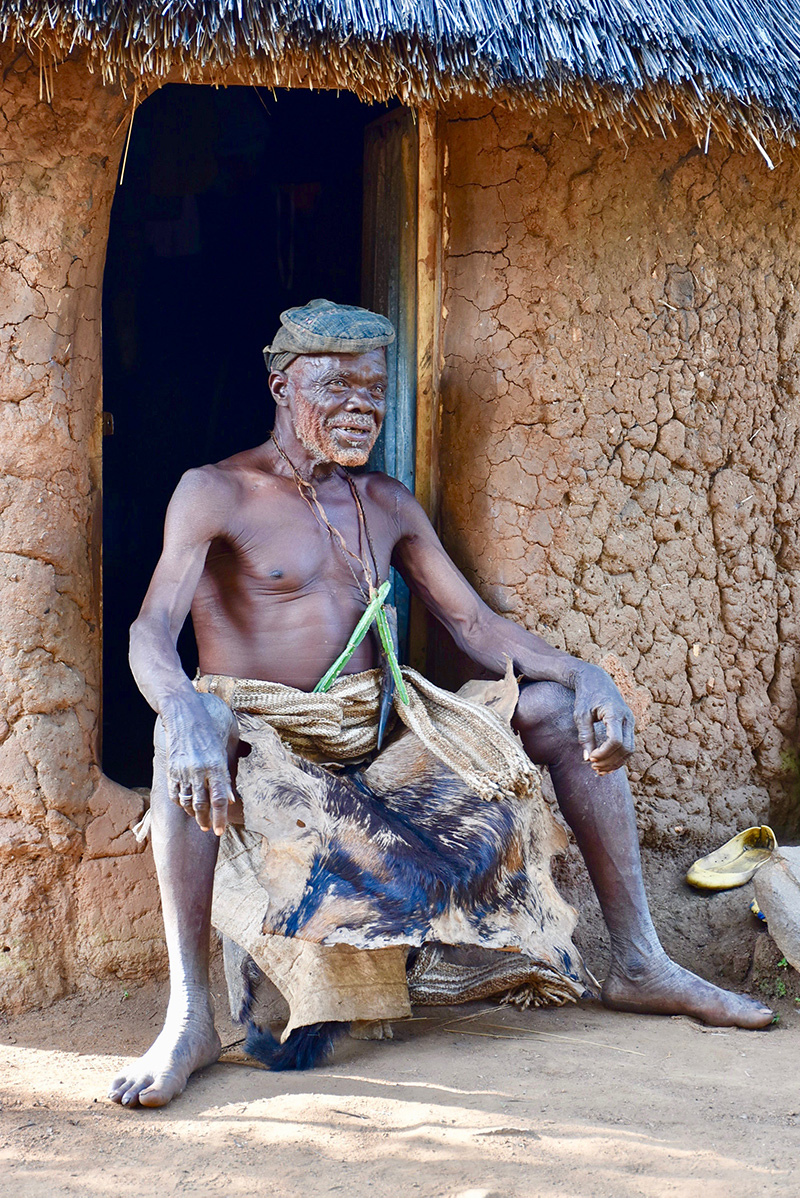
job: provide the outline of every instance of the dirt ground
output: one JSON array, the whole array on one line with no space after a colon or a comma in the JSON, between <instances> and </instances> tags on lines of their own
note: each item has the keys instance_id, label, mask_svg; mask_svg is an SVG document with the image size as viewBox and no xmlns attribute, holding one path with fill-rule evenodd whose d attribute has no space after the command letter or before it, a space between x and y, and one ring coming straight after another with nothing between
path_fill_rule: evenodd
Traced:
<instances>
[{"instance_id":1,"label":"dirt ground","mask_svg":"<svg viewBox=\"0 0 800 1198\"><path fill-rule=\"evenodd\" d=\"M79 996L0 1025L1 1094L0 1172L4 1197L200 1194L249 1195L256 1192L299 1198L334 1194L432 1198L659 1198L669 1195L727 1198L798 1194L795 1166L800 1118L800 1006L783 998L779 1023L764 1033L710 1030L682 1018L646 1018L608 1012L593 1003L526 1013L486 1004L418 1011L415 1021L395 1025L393 1042L340 1041L331 1065L305 1074L275 1074L236 1061L237 1053L194 1078L184 1095L163 1111L125 1111L104 1099L108 1081L125 1059L145 1049L160 1025L165 989L152 983L139 989L117 987L92 1000ZM220 1018L224 1045L237 1040L240 1029ZM217 983L218 1011L227 1009Z\"/></svg>"}]
</instances>

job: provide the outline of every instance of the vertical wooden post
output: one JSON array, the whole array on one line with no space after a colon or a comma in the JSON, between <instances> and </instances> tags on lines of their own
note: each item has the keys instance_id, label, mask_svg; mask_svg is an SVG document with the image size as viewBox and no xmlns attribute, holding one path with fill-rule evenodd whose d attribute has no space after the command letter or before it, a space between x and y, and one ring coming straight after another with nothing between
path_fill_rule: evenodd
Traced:
<instances>
[{"instance_id":1,"label":"vertical wooden post","mask_svg":"<svg viewBox=\"0 0 800 1198\"><path fill-rule=\"evenodd\" d=\"M415 485L416 331L418 155L417 125L412 110L397 108L366 126L364 141L364 191L361 296L365 305L391 318L397 332L397 342L386 352L392 400L378 441L369 462L372 468L385 471L413 490Z\"/></svg>"},{"instance_id":2,"label":"vertical wooden post","mask_svg":"<svg viewBox=\"0 0 800 1198\"><path fill-rule=\"evenodd\" d=\"M439 385L440 367L440 325L442 294L443 171L442 150L438 131L439 121L436 109L419 109L418 232L417 279L417 347L416 464L415 494L435 525L438 517L438 448L440 417Z\"/></svg>"},{"instance_id":3,"label":"vertical wooden post","mask_svg":"<svg viewBox=\"0 0 800 1198\"><path fill-rule=\"evenodd\" d=\"M418 165L418 130L415 113L406 108L393 109L366 127L364 145L364 194L362 272L362 303L390 317L397 332L397 341L387 352L390 398L382 431L370 458L370 468L387 472L414 491L416 440L416 300L418 241L417 233ZM393 572L390 601L396 605L401 653L408 656L409 592L403 580Z\"/></svg>"},{"instance_id":4,"label":"vertical wooden post","mask_svg":"<svg viewBox=\"0 0 800 1198\"><path fill-rule=\"evenodd\" d=\"M417 350L415 495L436 528L439 514L439 480L438 457L441 416L439 385L441 366L440 328L442 297L443 189L443 149L440 136L440 121L435 108L418 109L419 141L417 251L417 290L416 346ZM416 600L412 600L408 652L410 664L421 670L425 670L428 654L429 615Z\"/></svg>"}]
</instances>

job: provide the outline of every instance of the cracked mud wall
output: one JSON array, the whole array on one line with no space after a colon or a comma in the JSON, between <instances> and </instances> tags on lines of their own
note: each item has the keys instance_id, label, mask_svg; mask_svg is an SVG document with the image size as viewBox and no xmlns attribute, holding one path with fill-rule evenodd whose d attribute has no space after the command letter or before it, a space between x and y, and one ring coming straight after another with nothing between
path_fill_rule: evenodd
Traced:
<instances>
[{"instance_id":1,"label":"cracked mud wall","mask_svg":"<svg viewBox=\"0 0 800 1198\"><path fill-rule=\"evenodd\" d=\"M788 151L772 173L757 153L732 153L712 142L706 156L684 132L665 141L633 134L627 147L603 132L588 143L562 115L540 120L482 106L448 120L446 137L446 260L441 443L442 532L453 555L490 604L569 652L611 668L640 718L632 779L645 847L690 855L762 819L797 829L796 756L800 583L798 537L798 339L800 324L800 157Z\"/></svg>"},{"instance_id":2,"label":"cracked mud wall","mask_svg":"<svg viewBox=\"0 0 800 1198\"><path fill-rule=\"evenodd\" d=\"M44 79L25 53L3 49L0 94L0 160L2 196L0 215L0 726L0 1007L12 1010L51 999L79 980L153 965L160 958L161 942L150 866L126 828L143 806L140 798L103 778L97 765L100 674L99 580L101 409L101 287L109 216L124 131L115 133L130 107L118 90L105 88L78 63L65 64Z\"/></svg>"}]
</instances>

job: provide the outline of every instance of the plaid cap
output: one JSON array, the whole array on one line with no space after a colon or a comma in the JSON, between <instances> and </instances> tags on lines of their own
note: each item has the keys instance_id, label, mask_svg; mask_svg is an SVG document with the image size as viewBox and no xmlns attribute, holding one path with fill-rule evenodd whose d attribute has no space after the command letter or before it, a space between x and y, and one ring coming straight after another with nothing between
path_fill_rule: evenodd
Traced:
<instances>
[{"instance_id":1,"label":"plaid cap","mask_svg":"<svg viewBox=\"0 0 800 1198\"><path fill-rule=\"evenodd\" d=\"M395 339L395 331L390 321L385 317L360 307L337 304L324 299L314 299L304 306L292 308L281 313L281 326L270 344L264 347L263 352L268 371L282 370L298 356L305 354L360 354L392 344Z\"/></svg>"}]
</instances>

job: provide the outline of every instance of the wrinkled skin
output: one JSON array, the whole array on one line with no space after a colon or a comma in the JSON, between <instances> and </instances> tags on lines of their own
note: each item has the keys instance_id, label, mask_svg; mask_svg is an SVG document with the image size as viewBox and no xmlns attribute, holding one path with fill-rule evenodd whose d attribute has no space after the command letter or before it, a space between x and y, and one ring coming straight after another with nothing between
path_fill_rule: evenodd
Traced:
<instances>
[{"instance_id":1,"label":"wrinkled skin","mask_svg":"<svg viewBox=\"0 0 800 1198\"><path fill-rule=\"evenodd\" d=\"M229 710L216 697L197 694L181 668L175 641L191 608L202 672L271 680L310 690L340 653L366 604L342 554L299 493L289 466L269 442L183 476L168 509L164 548L131 636L131 665L141 691L160 716L153 795L153 839L170 957L171 991L165 1027L149 1052L115 1078L109 1097L125 1105L161 1106L182 1091L191 1073L220 1054L208 989L210 901L218 840L229 819L238 818L230 777L236 738ZM481 667L502 675L507 656L525 679L514 723L532 760L549 768L558 800L587 864L610 934L613 961L601 995L606 1006L631 1011L692 1015L713 1024L760 1028L771 1020L769 1008L706 983L670 961L659 944L644 894L633 806L623 764L634 748L634 718L606 672L569 656L487 608L446 554L422 509L402 485L384 475L367 473L357 478L382 580L392 563L462 649ZM384 418L386 390L385 354L379 350L361 355L303 356L269 378L277 408L275 435L302 477L312 482L332 524L341 531L348 546L366 554L349 485L340 466L365 464ZM368 636L346 667L354 672L374 667L374 642Z\"/></svg>"}]
</instances>

